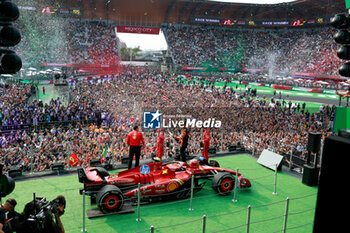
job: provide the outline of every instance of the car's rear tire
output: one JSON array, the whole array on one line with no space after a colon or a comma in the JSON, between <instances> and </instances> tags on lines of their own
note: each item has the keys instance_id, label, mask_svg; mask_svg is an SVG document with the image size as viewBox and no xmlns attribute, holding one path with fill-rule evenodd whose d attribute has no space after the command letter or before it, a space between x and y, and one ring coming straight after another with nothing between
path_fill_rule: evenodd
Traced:
<instances>
[{"instance_id":1,"label":"car's rear tire","mask_svg":"<svg viewBox=\"0 0 350 233\"><path fill-rule=\"evenodd\" d=\"M96 198L96 202L99 208L102 212L107 214L108 213L116 212L122 208L124 203L124 196L120 189L118 187L111 185L107 185L102 188L102 189L98 191Z\"/></svg>"},{"instance_id":2,"label":"car's rear tire","mask_svg":"<svg viewBox=\"0 0 350 233\"><path fill-rule=\"evenodd\" d=\"M212 188L220 195L224 196L230 194L234 187L235 183L235 179L233 175L227 172L220 172L216 174L215 174L212 181Z\"/></svg>"}]
</instances>

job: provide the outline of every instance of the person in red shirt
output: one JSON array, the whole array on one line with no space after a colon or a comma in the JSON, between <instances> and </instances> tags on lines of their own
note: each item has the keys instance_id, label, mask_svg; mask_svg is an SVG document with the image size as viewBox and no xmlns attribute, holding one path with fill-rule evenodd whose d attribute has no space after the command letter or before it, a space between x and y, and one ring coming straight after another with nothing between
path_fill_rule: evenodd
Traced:
<instances>
[{"instance_id":1,"label":"person in red shirt","mask_svg":"<svg viewBox=\"0 0 350 233\"><path fill-rule=\"evenodd\" d=\"M203 135L203 145L202 156L206 159L207 163L209 161L208 152L210 144L210 129L205 129Z\"/></svg>"},{"instance_id":2,"label":"person in red shirt","mask_svg":"<svg viewBox=\"0 0 350 233\"><path fill-rule=\"evenodd\" d=\"M160 130L157 130L158 135L157 138L157 154L156 156L160 159L162 159L162 157L164 153L164 140L165 142L164 130L162 129L158 129Z\"/></svg>"},{"instance_id":3,"label":"person in red shirt","mask_svg":"<svg viewBox=\"0 0 350 233\"><path fill-rule=\"evenodd\" d=\"M127 139L127 143L130 147L129 148L129 157L128 168L129 170L132 166L133 157L135 156L135 167L139 166L139 162L141 151L141 145L145 145L145 142L142 133L138 131L138 126L134 126L133 131L129 133Z\"/></svg>"}]
</instances>

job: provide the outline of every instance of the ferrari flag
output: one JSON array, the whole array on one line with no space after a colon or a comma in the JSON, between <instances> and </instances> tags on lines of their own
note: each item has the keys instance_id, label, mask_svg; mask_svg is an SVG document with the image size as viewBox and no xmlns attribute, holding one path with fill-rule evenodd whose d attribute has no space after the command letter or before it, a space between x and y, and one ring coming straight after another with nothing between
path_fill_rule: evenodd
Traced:
<instances>
[{"instance_id":1,"label":"ferrari flag","mask_svg":"<svg viewBox=\"0 0 350 233\"><path fill-rule=\"evenodd\" d=\"M70 167L73 167L78 165L79 160L76 154L73 152L69 157L69 163Z\"/></svg>"}]
</instances>

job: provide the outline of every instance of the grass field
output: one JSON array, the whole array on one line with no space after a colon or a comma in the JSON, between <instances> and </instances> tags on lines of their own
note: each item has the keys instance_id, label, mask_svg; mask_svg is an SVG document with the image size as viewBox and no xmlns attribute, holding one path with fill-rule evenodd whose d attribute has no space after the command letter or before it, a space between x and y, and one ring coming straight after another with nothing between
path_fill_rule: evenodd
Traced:
<instances>
[{"instance_id":1,"label":"grass field","mask_svg":"<svg viewBox=\"0 0 350 233\"><path fill-rule=\"evenodd\" d=\"M250 232L281 232L283 225L283 218L287 197L290 197L287 227L288 232L312 232L312 226L315 208L317 188L303 185L300 180L282 172L278 172L277 181L277 195L273 195L274 187L274 172L259 165L254 158L244 155L217 158L222 167L234 169L239 168L241 173L253 182L251 189L242 190L238 189L237 196L237 202L232 202L233 194L226 196L217 196L211 187L211 181L207 183L201 192L195 194L193 201L193 211L189 211L190 203L189 199L177 201L156 203L141 206L141 222L136 222L137 214L136 207L133 207L136 213L123 215L114 215L93 219L86 219L86 228L89 233L138 232L147 231L152 224L155 228L155 232L202 232L202 216L207 214L206 232L246 232L247 210L249 204L251 207ZM18 203L16 211L22 211L25 204L31 200L34 192L39 196L44 196L50 200L61 194L66 195L67 205L66 211L62 219L66 232L81 232L83 213L82 197L78 191L82 186L78 181L77 175L54 177L27 181L17 182L14 192L8 196L16 199ZM90 209L89 199L86 198L86 208Z\"/></svg>"}]
</instances>

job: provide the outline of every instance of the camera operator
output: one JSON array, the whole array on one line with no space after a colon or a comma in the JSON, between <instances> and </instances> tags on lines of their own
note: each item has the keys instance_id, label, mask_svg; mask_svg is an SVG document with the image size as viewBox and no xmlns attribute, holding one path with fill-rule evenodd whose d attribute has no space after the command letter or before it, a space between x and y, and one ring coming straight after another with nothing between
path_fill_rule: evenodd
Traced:
<instances>
[{"instance_id":1,"label":"camera operator","mask_svg":"<svg viewBox=\"0 0 350 233\"><path fill-rule=\"evenodd\" d=\"M59 195L52 201L57 203L57 215L56 221L57 225L61 228L61 233L65 233L64 228L60 218L64 213L66 205L66 200L64 196L63 195Z\"/></svg>"},{"instance_id":2,"label":"camera operator","mask_svg":"<svg viewBox=\"0 0 350 233\"><path fill-rule=\"evenodd\" d=\"M14 210L14 206L15 207L17 203L15 199L11 198L8 198L5 203L1 205L0 210L0 233L4 233L4 226L7 222L6 213L7 213Z\"/></svg>"}]
</instances>

